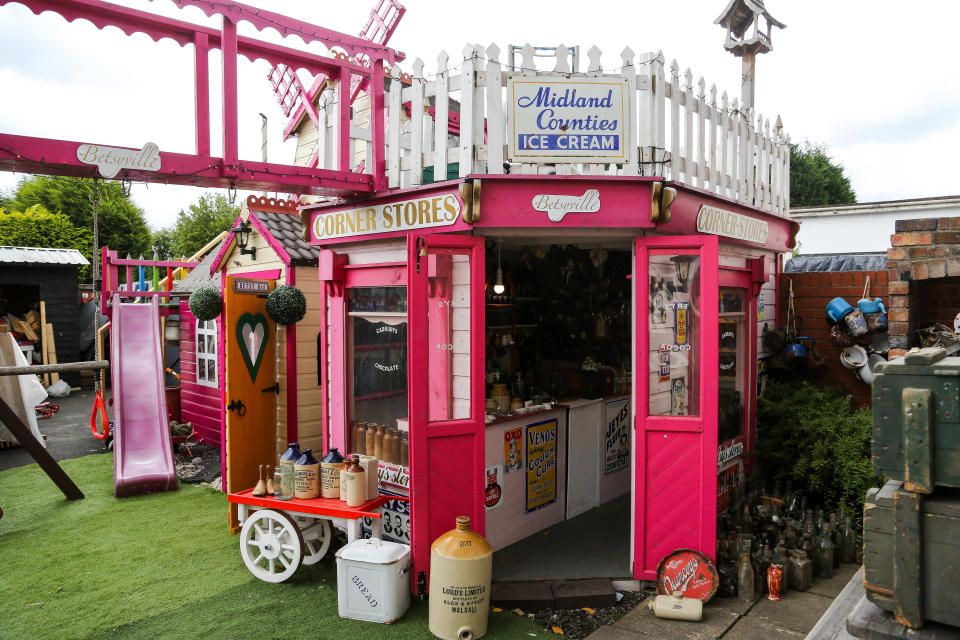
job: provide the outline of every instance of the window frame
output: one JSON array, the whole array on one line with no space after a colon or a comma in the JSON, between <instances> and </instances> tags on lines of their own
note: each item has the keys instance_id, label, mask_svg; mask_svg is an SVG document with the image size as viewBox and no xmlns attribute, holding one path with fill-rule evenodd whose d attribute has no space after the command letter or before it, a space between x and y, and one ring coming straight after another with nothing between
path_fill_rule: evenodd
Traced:
<instances>
[{"instance_id":1,"label":"window frame","mask_svg":"<svg viewBox=\"0 0 960 640\"><path fill-rule=\"evenodd\" d=\"M219 388L220 375L219 370L217 319L204 321L196 319L195 340L195 353L196 381L198 385L213 388ZM206 363L213 360L213 369L215 377L212 381L201 377L201 365L204 371L208 371ZM209 342L213 346L212 350L200 350L200 341L207 336L213 337Z\"/></svg>"}]
</instances>

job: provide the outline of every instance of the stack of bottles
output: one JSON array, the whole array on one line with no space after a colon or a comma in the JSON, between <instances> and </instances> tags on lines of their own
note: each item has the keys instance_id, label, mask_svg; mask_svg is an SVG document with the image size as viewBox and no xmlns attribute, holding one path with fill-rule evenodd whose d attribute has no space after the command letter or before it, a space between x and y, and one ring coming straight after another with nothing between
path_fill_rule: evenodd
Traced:
<instances>
[{"instance_id":1,"label":"stack of bottles","mask_svg":"<svg viewBox=\"0 0 960 640\"><path fill-rule=\"evenodd\" d=\"M384 425L369 422L357 421L351 430L351 451L360 455L367 455L372 456L378 460L407 467L409 466L409 442L407 433Z\"/></svg>"},{"instance_id":2,"label":"stack of bottles","mask_svg":"<svg viewBox=\"0 0 960 640\"><path fill-rule=\"evenodd\" d=\"M807 506L807 497L794 493L789 482L783 492L779 483L772 494L764 490L745 492L742 486L734 490L729 508L719 516L717 530L717 563L721 595L736 596L746 602L768 593L767 568L777 564L782 570L783 591L790 589L803 591L811 586L814 578L830 578L841 563L856 563L857 543L850 517L841 505L839 515Z\"/></svg>"}]
</instances>

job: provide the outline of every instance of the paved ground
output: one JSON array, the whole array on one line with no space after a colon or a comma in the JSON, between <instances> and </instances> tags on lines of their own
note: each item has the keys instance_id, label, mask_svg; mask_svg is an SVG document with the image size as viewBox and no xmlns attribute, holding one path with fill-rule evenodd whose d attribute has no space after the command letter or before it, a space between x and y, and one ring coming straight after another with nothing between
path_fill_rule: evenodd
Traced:
<instances>
[{"instance_id":1,"label":"paved ground","mask_svg":"<svg viewBox=\"0 0 960 640\"><path fill-rule=\"evenodd\" d=\"M602 627L589 636L587 640L686 640L798 640L804 638L858 570L859 565L842 565L830 580L818 580L806 592L788 591L779 603L764 598L746 606L731 598L716 598L705 606L703 622L697 623L657 619L649 609L646 601L612 625Z\"/></svg>"},{"instance_id":2,"label":"paved ground","mask_svg":"<svg viewBox=\"0 0 960 640\"><path fill-rule=\"evenodd\" d=\"M74 391L68 398L49 400L60 405L60 411L47 419L37 419L40 432L47 436L46 442L48 450L55 460L69 459L96 453L105 453L103 442L93 437L89 426L95 393L91 390ZM22 446L6 449L0 449L0 470L8 469L33 464L34 460Z\"/></svg>"}]
</instances>

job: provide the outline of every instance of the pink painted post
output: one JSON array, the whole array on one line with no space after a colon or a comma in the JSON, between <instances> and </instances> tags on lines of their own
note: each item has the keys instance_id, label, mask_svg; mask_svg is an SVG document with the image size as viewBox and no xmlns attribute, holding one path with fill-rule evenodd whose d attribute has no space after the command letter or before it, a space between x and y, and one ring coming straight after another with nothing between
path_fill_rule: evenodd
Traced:
<instances>
[{"instance_id":1,"label":"pink painted post","mask_svg":"<svg viewBox=\"0 0 960 640\"><path fill-rule=\"evenodd\" d=\"M339 130L338 153L338 169L342 171L350 171L352 163L350 151L350 123L351 101L349 100L351 71L346 68L341 68L339 76L338 98L339 102Z\"/></svg>"},{"instance_id":2,"label":"pink painted post","mask_svg":"<svg viewBox=\"0 0 960 640\"><path fill-rule=\"evenodd\" d=\"M210 140L209 74L209 63L208 59L209 47L209 39L206 33L196 32L194 36L195 60L195 85L196 151L197 155L206 156L211 155Z\"/></svg>"},{"instance_id":3,"label":"pink painted post","mask_svg":"<svg viewBox=\"0 0 960 640\"><path fill-rule=\"evenodd\" d=\"M373 60L371 75L370 93L371 99L371 111L372 165L373 185L374 191L380 191L386 189L388 185L386 171L384 122L385 112L384 81L384 60L379 57Z\"/></svg>"},{"instance_id":4,"label":"pink painted post","mask_svg":"<svg viewBox=\"0 0 960 640\"><path fill-rule=\"evenodd\" d=\"M286 350L285 348L287 386L286 391L287 435L288 441L298 441L298 418L297 393L298 387L297 364L297 333L295 323L285 326ZM288 266L286 270L286 280L288 285L295 286L296 282L294 266Z\"/></svg>"},{"instance_id":5,"label":"pink painted post","mask_svg":"<svg viewBox=\"0 0 960 640\"><path fill-rule=\"evenodd\" d=\"M221 396L220 413L221 435L220 443L221 453L221 478L227 479L226 418L225 408L228 404L226 386L227 371L226 354L225 304L221 304L221 313L216 317L218 350L217 354L219 373L219 392ZM225 269L221 274L221 291L225 293L227 279ZM224 493L226 491L226 480L222 484Z\"/></svg>"},{"instance_id":6,"label":"pink painted post","mask_svg":"<svg viewBox=\"0 0 960 640\"><path fill-rule=\"evenodd\" d=\"M223 175L228 176L239 176L238 127L237 61L237 24L224 15L222 29L223 103Z\"/></svg>"}]
</instances>

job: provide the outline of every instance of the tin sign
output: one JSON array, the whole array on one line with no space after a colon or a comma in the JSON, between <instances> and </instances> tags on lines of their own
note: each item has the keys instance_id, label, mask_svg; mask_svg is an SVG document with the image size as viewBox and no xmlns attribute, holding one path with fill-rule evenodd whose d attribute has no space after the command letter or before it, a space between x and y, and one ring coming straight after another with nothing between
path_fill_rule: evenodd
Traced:
<instances>
[{"instance_id":1,"label":"tin sign","mask_svg":"<svg viewBox=\"0 0 960 640\"><path fill-rule=\"evenodd\" d=\"M688 317L689 303L685 302L677 302L674 307L675 311L674 336L674 345L681 347L688 344Z\"/></svg>"},{"instance_id":2,"label":"tin sign","mask_svg":"<svg viewBox=\"0 0 960 640\"><path fill-rule=\"evenodd\" d=\"M504 435L504 473L509 473L521 470L523 466L522 450L523 444L523 429L519 428L505 430Z\"/></svg>"},{"instance_id":3,"label":"tin sign","mask_svg":"<svg viewBox=\"0 0 960 640\"><path fill-rule=\"evenodd\" d=\"M657 578L657 592L662 595L668 595L679 590L685 598L695 598L705 602L709 601L715 594L719 586L719 578L716 569L708 557L699 551L688 549L678 549L662 559L658 565L656 574Z\"/></svg>"},{"instance_id":4,"label":"tin sign","mask_svg":"<svg viewBox=\"0 0 960 640\"><path fill-rule=\"evenodd\" d=\"M557 452L558 420L554 419L526 426L526 512L532 511L553 503L557 496Z\"/></svg>"},{"instance_id":5,"label":"tin sign","mask_svg":"<svg viewBox=\"0 0 960 640\"><path fill-rule=\"evenodd\" d=\"M607 404L605 408L606 420L604 474L611 474L627 468L630 456L630 440L629 436L630 422L630 413L628 399L624 398Z\"/></svg>"},{"instance_id":6,"label":"tin sign","mask_svg":"<svg viewBox=\"0 0 960 640\"><path fill-rule=\"evenodd\" d=\"M626 78L621 77L581 77L574 80L565 76L537 76L514 74L507 79L509 160L522 163L561 162L617 163L626 161L626 130L625 115L630 112Z\"/></svg>"},{"instance_id":7,"label":"tin sign","mask_svg":"<svg viewBox=\"0 0 960 640\"><path fill-rule=\"evenodd\" d=\"M417 229L450 226L457 222L462 210L461 200L455 192L446 194L330 211L323 210L311 214L308 241L313 244L336 238L360 236Z\"/></svg>"}]
</instances>

